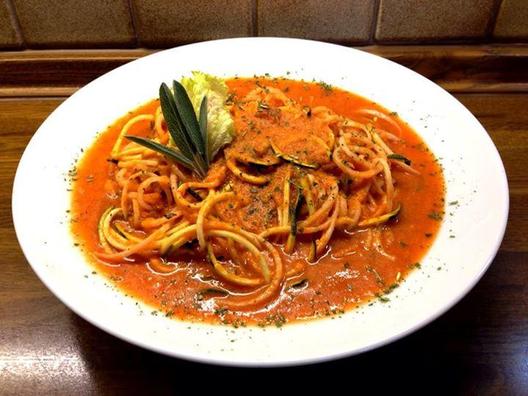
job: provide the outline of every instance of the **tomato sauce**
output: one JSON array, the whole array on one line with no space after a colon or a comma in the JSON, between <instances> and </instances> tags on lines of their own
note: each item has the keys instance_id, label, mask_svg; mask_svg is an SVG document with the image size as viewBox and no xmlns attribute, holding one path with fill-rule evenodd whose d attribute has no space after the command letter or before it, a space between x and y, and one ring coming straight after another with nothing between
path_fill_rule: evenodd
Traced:
<instances>
[{"instance_id":1,"label":"tomato sauce","mask_svg":"<svg viewBox=\"0 0 528 396\"><path fill-rule=\"evenodd\" d=\"M208 295L224 283L216 278L211 266L205 259L204 254L191 247L177 257L175 273L165 275L151 271L145 263L137 262L110 266L97 260L92 253L100 250L97 228L100 216L110 206L119 206L119 192L109 179L114 165L107 160L115 140L124 124L134 116L146 113L152 114L160 103L154 100L125 115L100 134L78 163L72 197L72 232L91 263L120 289L151 306L153 315L164 315L185 320L228 323L236 326L250 324L281 326L284 322L337 315L379 297L381 301L416 267L433 242L440 226L444 208L444 186L442 172L433 155L417 134L395 114L390 114L401 130L401 140L389 143L392 150L409 158L419 175L393 170L397 194L395 199L403 207L397 219L377 228L384 246L384 254L371 246L372 233L365 229L334 233L326 253L314 263L309 263L303 273L285 281L278 298L266 306L254 311L233 312L217 308ZM233 98L242 97L257 86L268 86L280 88L287 96L308 107L326 106L338 114L352 118L357 117L356 110L367 108L389 113L379 105L364 98L324 84L278 79L255 78L249 79L234 78L226 81ZM255 206L252 196L267 196L273 199L273 184L255 189L232 178L236 195L249 197L244 207L235 213L226 213L246 229L257 232L266 226L266 199L258 200L264 204ZM300 238L299 246L292 255L287 255L277 245L287 269L304 262L309 242ZM247 127L247 119L239 119L234 111L236 129ZM379 119L374 121L374 126L389 129L386 121ZM140 124L128 133L142 133Z\"/></svg>"}]
</instances>

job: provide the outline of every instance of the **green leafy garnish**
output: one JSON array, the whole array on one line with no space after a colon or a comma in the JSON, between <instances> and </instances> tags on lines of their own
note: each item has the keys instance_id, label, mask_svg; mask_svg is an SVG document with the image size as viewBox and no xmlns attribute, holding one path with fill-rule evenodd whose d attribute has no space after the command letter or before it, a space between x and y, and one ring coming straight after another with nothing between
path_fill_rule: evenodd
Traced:
<instances>
[{"instance_id":1,"label":"green leafy garnish","mask_svg":"<svg viewBox=\"0 0 528 396\"><path fill-rule=\"evenodd\" d=\"M207 170L207 165L205 155L205 144L196 115L188 95L184 87L178 81L173 81L173 88L174 92L171 92L167 85L163 83L160 88L160 102L163 114L170 134L173 140L182 153L192 164L192 171L195 171L200 177L205 177Z\"/></svg>"},{"instance_id":2,"label":"green leafy garnish","mask_svg":"<svg viewBox=\"0 0 528 396\"><path fill-rule=\"evenodd\" d=\"M188 168L192 168L192 163L184 156L180 152L173 149L168 146L163 145L152 140L147 139L139 136L126 135L125 137L130 140L136 143L144 146L150 149L158 152L166 156L172 160Z\"/></svg>"},{"instance_id":3,"label":"green leafy garnish","mask_svg":"<svg viewBox=\"0 0 528 396\"><path fill-rule=\"evenodd\" d=\"M207 120L207 98L208 97L204 96L200 105L199 126L203 141L206 148L205 152L205 156L207 167L210 163L210 154L208 148L208 143Z\"/></svg>"},{"instance_id":4,"label":"green leafy garnish","mask_svg":"<svg viewBox=\"0 0 528 396\"><path fill-rule=\"evenodd\" d=\"M182 78L181 83L186 90L196 112L203 106L203 97L207 95L207 134L208 140L206 144L210 161L212 161L221 148L232 141L235 133L233 120L229 110L225 105L229 100L228 88L224 80L220 78L201 72L193 71L191 77L186 77Z\"/></svg>"},{"instance_id":5,"label":"green leafy garnish","mask_svg":"<svg viewBox=\"0 0 528 396\"><path fill-rule=\"evenodd\" d=\"M206 175L210 164L214 156L222 146L231 142L234 134L233 122L229 113L224 107L225 97L227 97L227 86L223 80L203 73L193 72L193 78L182 79L182 84L174 80L172 92L165 83L161 84L159 91L160 104L170 137L170 145L163 145L155 141L141 137L128 135L124 136L129 140L160 153L170 159L194 172L203 179ZM208 95L214 99L209 101Z\"/></svg>"}]
</instances>

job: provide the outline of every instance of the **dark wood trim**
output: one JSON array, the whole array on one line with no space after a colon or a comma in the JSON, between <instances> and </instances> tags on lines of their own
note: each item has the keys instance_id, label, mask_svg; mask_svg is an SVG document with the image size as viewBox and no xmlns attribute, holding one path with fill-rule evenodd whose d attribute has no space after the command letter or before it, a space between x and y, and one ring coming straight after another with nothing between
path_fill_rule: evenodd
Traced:
<instances>
[{"instance_id":1,"label":"dark wood trim","mask_svg":"<svg viewBox=\"0 0 528 396\"><path fill-rule=\"evenodd\" d=\"M103 74L117 67L151 53L151 51L143 50L30 50L18 52L0 52L0 89L22 88L61 87L69 88L82 86Z\"/></svg>"},{"instance_id":2,"label":"dark wood trim","mask_svg":"<svg viewBox=\"0 0 528 396\"><path fill-rule=\"evenodd\" d=\"M528 45L478 45L384 46L383 45L359 47L365 51L382 56L412 69L439 84L451 92L528 92ZM154 52L145 49L121 50L37 50L0 52L0 97L27 96L44 96L69 95L79 88L101 75L121 65Z\"/></svg>"},{"instance_id":3,"label":"dark wood trim","mask_svg":"<svg viewBox=\"0 0 528 396\"><path fill-rule=\"evenodd\" d=\"M521 90L528 82L528 45L511 45L507 46L485 45L478 46L381 46L364 48L370 51L410 68L439 84L455 92L472 92L476 89L479 93L488 89L487 85L491 91L507 91L513 86L519 84Z\"/></svg>"}]
</instances>

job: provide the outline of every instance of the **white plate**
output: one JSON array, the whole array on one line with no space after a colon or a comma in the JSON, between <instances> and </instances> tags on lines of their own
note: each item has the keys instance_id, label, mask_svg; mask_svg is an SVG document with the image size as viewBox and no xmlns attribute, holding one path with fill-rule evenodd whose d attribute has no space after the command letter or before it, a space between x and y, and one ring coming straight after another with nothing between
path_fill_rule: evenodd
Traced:
<instances>
[{"instance_id":1,"label":"white plate","mask_svg":"<svg viewBox=\"0 0 528 396\"><path fill-rule=\"evenodd\" d=\"M504 168L497 151L485 130L466 108L438 86L410 70L377 56L336 45L293 39L263 38L245 38L205 42L159 52L124 65L88 84L59 106L40 127L28 145L18 167L13 190L13 216L18 238L27 259L39 277L54 294L76 313L95 325L116 336L143 347L173 356L204 362L237 365L286 365L320 361L359 353L388 343L414 331L436 318L460 300L479 280L496 254L504 233L508 211L508 189ZM194 69L221 76L249 76L265 74L326 82L374 100L390 110L395 111L419 133L440 160L444 168L447 185L446 202L458 201L459 205L447 206L445 219L434 245L422 262L422 269L413 272L391 296L391 303L379 303L349 312L341 318L318 320L276 328L238 328L188 323L150 315L150 309L110 287L100 275L91 275L92 269L75 246L69 231L66 211L71 203L65 176L82 150L93 142L96 134L128 111L157 96L159 84L189 74Z\"/></svg>"}]
</instances>

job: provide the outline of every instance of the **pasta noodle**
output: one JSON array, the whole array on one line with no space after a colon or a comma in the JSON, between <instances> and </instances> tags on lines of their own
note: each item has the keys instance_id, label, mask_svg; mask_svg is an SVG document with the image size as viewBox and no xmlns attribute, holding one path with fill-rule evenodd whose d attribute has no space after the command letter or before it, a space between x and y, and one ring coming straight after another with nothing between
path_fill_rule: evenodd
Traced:
<instances>
[{"instance_id":1,"label":"pasta noodle","mask_svg":"<svg viewBox=\"0 0 528 396\"><path fill-rule=\"evenodd\" d=\"M236 127L235 140L213 159L209 171L203 180L163 155L126 139L129 134L146 137L160 144L169 144L169 136L161 107L156 102L123 123L113 142L107 180L119 196L114 205L106 208L99 218L95 256L102 263L129 265L145 265L156 274L167 277L178 271L178 256L207 258L211 266L205 271L219 285L200 295L199 301L209 301L218 309L245 312L261 309L270 304L277 304L285 287L323 259L332 249L333 240L349 235L368 235L362 245L390 261L395 261L393 235L388 249L382 230L401 210L401 191L396 173L406 175L403 180L420 176L421 172L390 148L404 141L407 132L399 122L379 108L356 108L346 116L337 112L327 105L308 106L268 81L266 86L247 80L248 89L229 105ZM398 282L403 270L398 269Z\"/></svg>"}]
</instances>

